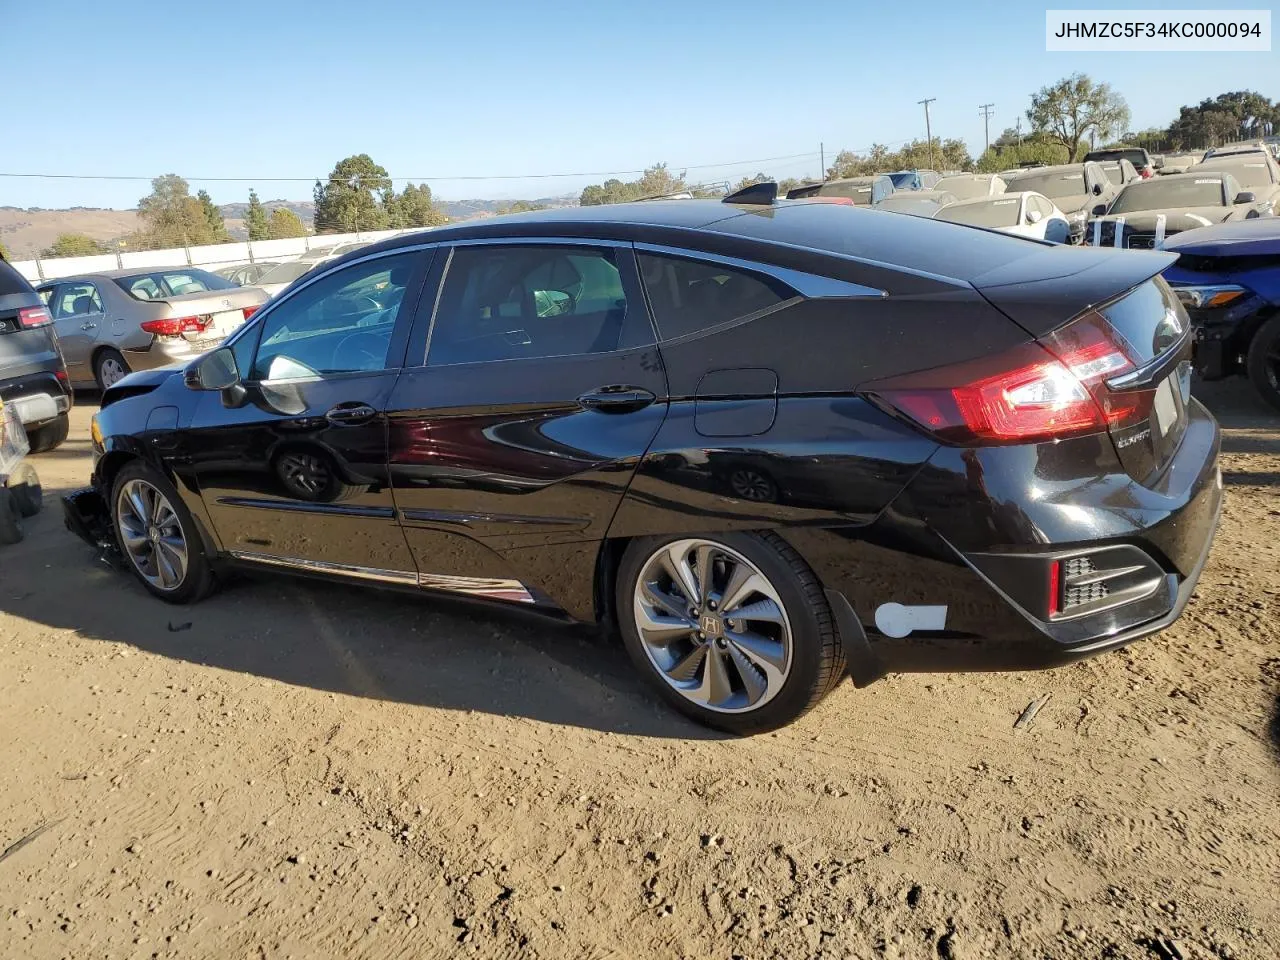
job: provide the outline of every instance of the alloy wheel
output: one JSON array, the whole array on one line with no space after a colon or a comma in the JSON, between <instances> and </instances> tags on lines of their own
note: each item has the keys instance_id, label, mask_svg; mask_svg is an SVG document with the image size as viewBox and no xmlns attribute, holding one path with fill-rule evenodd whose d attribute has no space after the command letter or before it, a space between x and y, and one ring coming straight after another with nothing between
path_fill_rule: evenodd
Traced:
<instances>
[{"instance_id":1,"label":"alloy wheel","mask_svg":"<svg viewBox=\"0 0 1280 960\"><path fill-rule=\"evenodd\" d=\"M777 589L757 567L738 552L708 540L690 538L663 545L644 563L634 589L633 614L643 650L664 681L691 702L715 712L740 713L758 709L778 695L791 669L793 643L791 626Z\"/></svg>"},{"instance_id":2,"label":"alloy wheel","mask_svg":"<svg viewBox=\"0 0 1280 960\"><path fill-rule=\"evenodd\" d=\"M140 479L130 479L120 487L117 504L117 524L122 544L135 568L148 583L160 590L169 591L178 589L186 579L189 557L188 547L178 515L165 495L150 483Z\"/></svg>"},{"instance_id":3,"label":"alloy wheel","mask_svg":"<svg viewBox=\"0 0 1280 960\"><path fill-rule=\"evenodd\" d=\"M102 360L99 367L101 381L104 388L110 387L127 375L122 362L113 357L108 356Z\"/></svg>"}]
</instances>

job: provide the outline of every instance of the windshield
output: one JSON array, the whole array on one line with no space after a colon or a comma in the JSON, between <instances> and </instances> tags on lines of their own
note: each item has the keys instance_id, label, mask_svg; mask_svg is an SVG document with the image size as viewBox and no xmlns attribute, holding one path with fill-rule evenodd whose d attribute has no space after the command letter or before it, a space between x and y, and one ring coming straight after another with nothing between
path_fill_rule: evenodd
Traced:
<instances>
[{"instance_id":1,"label":"windshield","mask_svg":"<svg viewBox=\"0 0 1280 960\"><path fill-rule=\"evenodd\" d=\"M1222 180L1215 177L1195 177L1187 180L1160 179L1133 183L1121 192L1108 213L1116 214L1140 211L1190 207L1224 206Z\"/></svg>"},{"instance_id":2,"label":"windshield","mask_svg":"<svg viewBox=\"0 0 1280 960\"><path fill-rule=\"evenodd\" d=\"M896 188L904 188L915 184L918 175L914 172L902 172L888 175Z\"/></svg>"},{"instance_id":3,"label":"windshield","mask_svg":"<svg viewBox=\"0 0 1280 960\"><path fill-rule=\"evenodd\" d=\"M1037 192L1051 198L1059 198L1083 195L1086 191L1082 172L1054 173L1017 177L1013 188L1020 191Z\"/></svg>"},{"instance_id":4,"label":"windshield","mask_svg":"<svg viewBox=\"0 0 1280 960\"><path fill-rule=\"evenodd\" d=\"M1130 161L1136 167L1146 166L1147 160L1144 150L1136 149L1131 150L1099 151L1087 155L1086 160L1108 161L1115 162L1122 158Z\"/></svg>"},{"instance_id":5,"label":"windshield","mask_svg":"<svg viewBox=\"0 0 1280 960\"><path fill-rule=\"evenodd\" d=\"M116 278L115 283L133 298L139 300L149 300L200 293L215 290L234 290L237 285L226 279L204 270L187 268L181 270L161 271Z\"/></svg>"},{"instance_id":6,"label":"windshield","mask_svg":"<svg viewBox=\"0 0 1280 960\"><path fill-rule=\"evenodd\" d=\"M983 227L1004 227L1017 225L1021 200L1018 196L1009 198L996 198L984 203L980 203L946 206L939 210L935 219Z\"/></svg>"},{"instance_id":7,"label":"windshield","mask_svg":"<svg viewBox=\"0 0 1280 960\"><path fill-rule=\"evenodd\" d=\"M988 196L992 191L992 178L954 177L941 179L935 186L936 190L949 192L959 199L970 199ZM1003 192L997 184L996 193Z\"/></svg>"},{"instance_id":8,"label":"windshield","mask_svg":"<svg viewBox=\"0 0 1280 960\"><path fill-rule=\"evenodd\" d=\"M310 261L296 261L277 265L260 277L257 283L289 283L300 277L317 264Z\"/></svg>"},{"instance_id":9,"label":"windshield","mask_svg":"<svg viewBox=\"0 0 1280 960\"><path fill-rule=\"evenodd\" d=\"M1252 187L1267 186L1272 183L1270 167L1258 154L1259 159L1246 159L1242 158L1231 163L1212 164L1212 169L1221 172L1229 172L1243 187Z\"/></svg>"}]
</instances>

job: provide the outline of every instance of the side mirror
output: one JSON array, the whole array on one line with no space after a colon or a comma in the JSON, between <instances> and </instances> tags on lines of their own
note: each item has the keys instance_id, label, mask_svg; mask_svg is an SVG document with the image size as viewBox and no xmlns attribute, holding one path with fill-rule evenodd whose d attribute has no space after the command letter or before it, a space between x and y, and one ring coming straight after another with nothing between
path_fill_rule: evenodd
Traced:
<instances>
[{"instance_id":1,"label":"side mirror","mask_svg":"<svg viewBox=\"0 0 1280 960\"><path fill-rule=\"evenodd\" d=\"M1094 206L1091 212L1093 216L1098 217L1105 216L1107 212L1107 204L1102 203Z\"/></svg>"},{"instance_id":2,"label":"side mirror","mask_svg":"<svg viewBox=\"0 0 1280 960\"><path fill-rule=\"evenodd\" d=\"M1244 191L1237 194L1234 199L1234 204L1248 204L1256 202L1256 197L1254 192Z\"/></svg>"},{"instance_id":3,"label":"side mirror","mask_svg":"<svg viewBox=\"0 0 1280 960\"><path fill-rule=\"evenodd\" d=\"M1092 193L1096 196L1100 196L1103 192L1103 186L1099 183L1095 183L1092 188Z\"/></svg>"},{"instance_id":4,"label":"side mirror","mask_svg":"<svg viewBox=\"0 0 1280 960\"><path fill-rule=\"evenodd\" d=\"M1032 210L1027 215L1028 221L1032 224L1038 224L1043 218L1043 214L1037 210Z\"/></svg>"},{"instance_id":5,"label":"side mirror","mask_svg":"<svg viewBox=\"0 0 1280 960\"><path fill-rule=\"evenodd\" d=\"M205 391L223 391L239 384L241 379L234 353L230 347L222 347L202 357L187 367L184 373L184 383L189 389Z\"/></svg>"}]
</instances>

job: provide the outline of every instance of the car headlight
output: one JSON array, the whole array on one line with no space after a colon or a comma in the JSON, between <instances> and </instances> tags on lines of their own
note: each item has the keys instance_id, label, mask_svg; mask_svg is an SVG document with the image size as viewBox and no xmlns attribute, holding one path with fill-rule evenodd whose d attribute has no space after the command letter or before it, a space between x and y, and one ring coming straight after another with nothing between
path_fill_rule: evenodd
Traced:
<instances>
[{"instance_id":1,"label":"car headlight","mask_svg":"<svg viewBox=\"0 0 1280 960\"><path fill-rule=\"evenodd\" d=\"M1226 306L1246 296L1249 291L1241 286L1228 284L1219 285L1202 285L1172 286L1173 291L1185 307L1204 309Z\"/></svg>"},{"instance_id":2,"label":"car headlight","mask_svg":"<svg viewBox=\"0 0 1280 960\"><path fill-rule=\"evenodd\" d=\"M99 450L103 450L103 436L96 413L91 419L91 438L94 447Z\"/></svg>"},{"instance_id":3,"label":"car headlight","mask_svg":"<svg viewBox=\"0 0 1280 960\"><path fill-rule=\"evenodd\" d=\"M1082 210L1066 214L1069 223L1074 224L1083 224L1087 218L1086 212Z\"/></svg>"}]
</instances>

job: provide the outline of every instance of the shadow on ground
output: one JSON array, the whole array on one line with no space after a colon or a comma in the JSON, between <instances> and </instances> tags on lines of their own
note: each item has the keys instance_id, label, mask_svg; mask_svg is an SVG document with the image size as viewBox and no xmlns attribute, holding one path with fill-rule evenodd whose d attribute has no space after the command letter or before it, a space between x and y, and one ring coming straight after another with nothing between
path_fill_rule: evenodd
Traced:
<instances>
[{"instance_id":1,"label":"shadow on ground","mask_svg":"<svg viewBox=\"0 0 1280 960\"><path fill-rule=\"evenodd\" d=\"M28 522L26 541L4 549L0 610L50 628L74 630L83 637L123 643L167 657L326 691L449 710L478 711L612 732L664 738L709 739L718 735L683 719L644 688L619 642L587 630L461 606L446 600L277 576L236 579L215 596L193 607L170 606L147 595L129 574L110 568L87 546L62 527L58 490L46 486L45 511Z\"/></svg>"}]
</instances>

